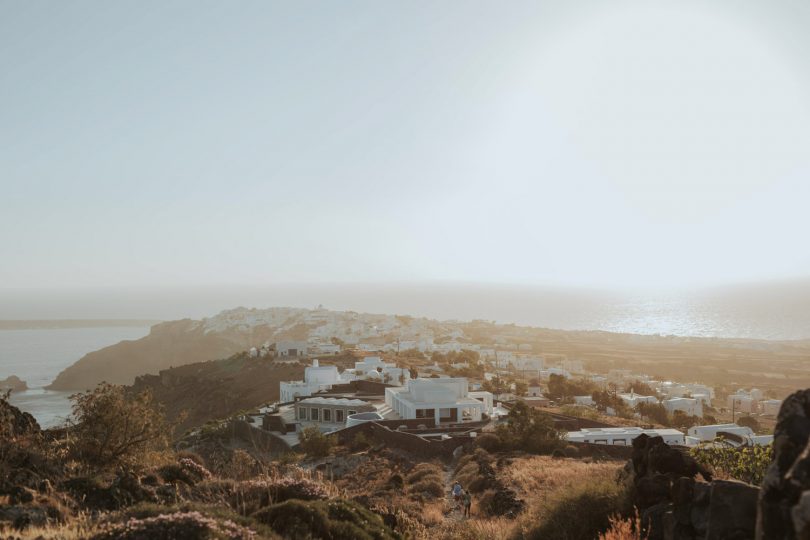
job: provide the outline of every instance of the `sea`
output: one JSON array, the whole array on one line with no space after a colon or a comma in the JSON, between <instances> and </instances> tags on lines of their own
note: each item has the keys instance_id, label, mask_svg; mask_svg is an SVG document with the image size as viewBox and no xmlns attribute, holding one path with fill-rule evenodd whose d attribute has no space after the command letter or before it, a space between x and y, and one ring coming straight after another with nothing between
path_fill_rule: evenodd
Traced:
<instances>
[{"instance_id":1,"label":"sea","mask_svg":"<svg viewBox=\"0 0 810 540\"><path fill-rule=\"evenodd\" d=\"M87 353L127 340L139 339L149 333L149 326L133 327L104 327L41 329L0 330L0 381L14 374L26 382L29 387L27 391L11 394L10 402L21 410L31 413L43 427L53 427L63 424L70 412L70 393L53 391L44 389L61 371L74 363Z\"/></svg>"},{"instance_id":2,"label":"sea","mask_svg":"<svg viewBox=\"0 0 810 540\"><path fill-rule=\"evenodd\" d=\"M198 319L237 306L257 307L284 306L312 308L322 305L328 309L421 316L444 320L465 320L482 319L503 323L570 330L598 330L626 333L777 340L810 340L810 279L662 294L634 293L612 293L554 288L431 283L427 284L391 284L315 285L211 290L107 291L101 296L83 291L56 294L0 291L0 319L127 319L173 320L188 317ZM30 390L12 396L12 403L35 416L44 427L59 425L70 412L68 394L44 389L60 372L87 353L126 340L135 340L148 334L149 326L103 327L56 329L0 330L0 380L14 374L28 382Z\"/></svg>"}]
</instances>

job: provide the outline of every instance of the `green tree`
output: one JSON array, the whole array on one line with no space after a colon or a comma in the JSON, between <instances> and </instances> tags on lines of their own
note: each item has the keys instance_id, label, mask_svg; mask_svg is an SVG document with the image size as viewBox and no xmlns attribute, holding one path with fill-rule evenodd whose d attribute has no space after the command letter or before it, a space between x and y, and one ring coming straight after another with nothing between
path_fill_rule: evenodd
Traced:
<instances>
[{"instance_id":1,"label":"green tree","mask_svg":"<svg viewBox=\"0 0 810 540\"><path fill-rule=\"evenodd\" d=\"M151 391L147 390L134 394L122 386L102 383L94 389L71 396L74 424L71 430L73 455L81 462L93 469L102 470L124 465L135 467L146 465L153 454L168 451L170 429L161 407L154 402Z\"/></svg>"},{"instance_id":2,"label":"green tree","mask_svg":"<svg viewBox=\"0 0 810 540\"><path fill-rule=\"evenodd\" d=\"M641 402L636 405L636 411L644 418L646 418L653 422L666 426L670 426L670 418L664 406L658 402L654 404Z\"/></svg>"},{"instance_id":3,"label":"green tree","mask_svg":"<svg viewBox=\"0 0 810 540\"><path fill-rule=\"evenodd\" d=\"M508 416L508 423L500 425L496 428L496 432L506 448L514 450L521 450L534 453L547 453L561 446L562 433L555 428L553 420L549 415L518 401L511 409Z\"/></svg>"}]
</instances>

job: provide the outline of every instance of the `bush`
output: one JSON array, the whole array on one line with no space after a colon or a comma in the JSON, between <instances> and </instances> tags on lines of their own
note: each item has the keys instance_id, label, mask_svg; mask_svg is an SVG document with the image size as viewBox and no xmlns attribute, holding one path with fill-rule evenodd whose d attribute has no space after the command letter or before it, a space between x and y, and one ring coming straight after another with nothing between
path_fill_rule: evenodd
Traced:
<instances>
[{"instance_id":1,"label":"bush","mask_svg":"<svg viewBox=\"0 0 810 540\"><path fill-rule=\"evenodd\" d=\"M431 463L420 463L413 468L407 477L407 484L414 484L424 480L434 480L443 483L443 470L438 466Z\"/></svg>"},{"instance_id":2,"label":"bush","mask_svg":"<svg viewBox=\"0 0 810 540\"><path fill-rule=\"evenodd\" d=\"M503 445L502 441L496 434L492 433L485 433L476 438L476 446L477 446L489 452L497 452L501 450Z\"/></svg>"},{"instance_id":3,"label":"bush","mask_svg":"<svg viewBox=\"0 0 810 540\"><path fill-rule=\"evenodd\" d=\"M624 489L614 482L603 480L591 483L586 480L563 489L550 495L540 503L538 522L530 527L525 536L528 540L586 540L594 538L609 528L611 516L629 514L631 505Z\"/></svg>"},{"instance_id":4,"label":"bush","mask_svg":"<svg viewBox=\"0 0 810 540\"><path fill-rule=\"evenodd\" d=\"M414 484L409 487L409 492L413 494L424 495L434 498L443 497L445 489L443 483L437 481L434 479L430 478L428 479L422 480Z\"/></svg>"},{"instance_id":5,"label":"bush","mask_svg":"<svg viewBox=\"0 0 810 540\"><path fill-rule=\"evenodd\" d=\"M294 499L304 501L312 501L326 499L328 494L321 484L308 480L285 477L280 479L247 481L235 484L228 495L228 501L231 507L243 515L249 515L272 504L276 504Z\"/></svg>"},{"instance_id":6,"label":"bush","mask_svg":"<svg viewBox=\"0 0 810 540\"><path fill-rule=\"evenodd\" d=\"M255 513L252 517L261 523L269 525L273 530L287 538L294 539L310 539L315 538L333 540L395 540L400 537L388 528L379 516L354 502L342 499L308 502L293 500L271 506Z\"/></svg>"},{"instance_id":7,"label":"bush","mask_svg":"<svg viewBox=\"0 0 810 540\"><path fill-rule=\"evenodd\" d=\"M122 524L109 525L102 527L102 531L93 536L92 540L175 540L180 538L190 540L229 539L250 539L254 537L254 533L248 529L240 526L231 521L221 521L207 517L198 512L179 512L141 519L133 518Z\"/></svg>"},{"instance_id":8,"label":"bush","mask_svg":"<svg viewBox=\"0 0 810 540\"><path fill-rule=\"evenodd\" d=\"M308 540L314 538L328 538L329 530L329 520L325 512L318 507L302 501L292 500L267 507L253 514L253 518L259 522L268 525L279 534L292 540Z\"/></svg>"},{"instance_id":9,"label":"bush","mask_svg":"<svg viewBox=\"0 0 810 540\"><path fill-rule=\"evenodd\" d=\"M496 432L503 444L504 449L525 451L532 453L549 453L562 446L562 433L554 427L553 421L549 415L528 406L522 402L517 402L513 407L508 416L508 424L498 426Z\"/></svg>"},{"instance_id":10,"label":"bush","mask_svg":"<svg viewBox=\"0 0 810 540\"><path fill-rule=\"evenodd\" d=\"M768 467L773 460L773 448L771 444L767 446L759 446L736 448L721 446L699 446L690 450L690 454L701 464L708 467L716 472L735 479L755 485L760 485Z\"/></svg>"},{"instance_id":11,"label":"bush","mask_svg":"<svg viewBox=\"0 0 810 540\"><path fill-rule=\"evenodd\" d=\"M325 435L316 427L312 426L304 429L301 433L299 438L301 450L311 457L324 457L329 455L334 443L330 438Z\"/></svg>"},{"instance_id":12,"label":"bush","mask_svg":"<svg viewBox=\"0 0 810 540\"><path fill-rule=\"evenodd\" d=\"M73 440L72 450L76 459L93 470L109 469L122 466L134 468L147 464L151 453L167 451L170 432L161 408L154 402L151 394L148 390L135 395L129 394L125 387L103 383L94 389L71 396L73 414L77 424L72 428Z\"/></svg>"},{"instance_id":13,"label":"bush","mask_svg":"<svg viewBox=\"0 0 810 540\"><path fill-rule=\"evenodd\" d=\"M189 485L194 485L200 482L211 478L211 473L203 466L188 458L181 458L177 463L165 465L159 468L158 472L165 482L176 484L177 483L183 483Z\"/></svg>"}]
</instances>

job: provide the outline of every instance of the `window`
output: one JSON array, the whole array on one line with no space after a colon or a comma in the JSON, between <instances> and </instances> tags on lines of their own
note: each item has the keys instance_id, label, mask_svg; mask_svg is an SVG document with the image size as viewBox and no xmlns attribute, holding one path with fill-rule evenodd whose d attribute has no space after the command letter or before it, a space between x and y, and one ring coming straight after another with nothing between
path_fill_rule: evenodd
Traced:
<instances>
[{"instance_id":1,"label":"window","mask_svg":"<svg viewBox=\"0 0 810 540\"><path fill-rule=\"evenodd\" d=\"M339 409L335 410L335 421L339 423L343 423L344 421L344 412L342 409Z\"/></svg>"},{"instance_id":2,"label":"window","mask_svg":"<svg viewBox=\"0 0 810 540\"><path fill-rule=\"evenodd\" d=\"M620 445L624 446L628 444L627 443L625 439L617 439L613 441L614 446L615 445Z\"/></svg>"},{"instance_id":3,"label":"window","mask_svg":"<svg viewBox=\"0 0 810 540\"><path fill-rule=\"evenodd\" d=\"M311 408L310 411L310 420L315 421L319 421L319 409L315 408Z\"/></svg>"},{"instance_id":4,"label":"window","mask_svg":"<svg viewBox=\"0 0 810 540\"><path fill-rule=\"evenodd\" d=\"M325 409L322 411L323 415L323 421L326 422L331 422L332 420L332 410L330 409Z\"/></svg>"},{"instance_id":5,"label":"window","mask_svg":"<svg viewBox=\"0 0 810 540\"><path fill-rule=\"evenodd\" d=\"M299 420L307 420L307 409L304 407L299 407L298 412L298 416Z\"/></svg>"},{"instance_id":6,"label":"window","mask_svg":"<svg viewBox=\"0 0 810 540\"><path fill-rule=\"evenodd\" d=\"M593 441L596 444L608 445L608 441L605 439L597 439Z\"/></svg>"}]
</instances>

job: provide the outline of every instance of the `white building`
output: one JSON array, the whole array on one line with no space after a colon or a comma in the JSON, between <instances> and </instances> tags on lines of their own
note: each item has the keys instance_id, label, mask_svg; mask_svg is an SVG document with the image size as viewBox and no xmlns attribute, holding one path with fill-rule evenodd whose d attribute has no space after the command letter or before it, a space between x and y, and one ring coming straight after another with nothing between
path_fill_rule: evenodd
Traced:
<instances>
[{"instance_id":1,"label":"white building","mask_svg":"<svg viewBox=\"0 0 810 540\"><path fill-rule=\"evenodd\" d=\"M306 356L307 354L308 345L307 341L280 341L276 343L276 356L291 357Z\"/></svg>"},{"instance_id":2,"label":"white building","mask_svg":"<svg viewBox=\"0 0 810 540\"><path fill-rule=\"evenodd\" d=\"M762 414L768 416L777 416L781 407L782 400L772 399L761 401L759 403L760 409Z\"/></svg>"},{"instance_id":3,"label":"white building","mask_svg":"<svg viewBox=\"0 0 810 540\"><path fill-rule=\"evenodd\" d=\"M296 397L303 397L310 396L318 391L331 389L332 385L345 383L352 379L343 378L335 365L328 365L320 366L317 358L305 370L304 381L284 381L280 382L280 401L283 403L294 401Z\"/></svg>"},{"instance_id":4,"label":"white building","mask_svg":"<svg viewBox=\"0 0 810 540\"><path fill-rule=\"evenodd\" d=\"M664 400L661 402L668 413L672 414L676 411L681 411L689 416L703 417L703 401L693 398L688 398L678 397Z\"/></svg>"},{"instance_id":5,"label":"white building","mask_svg":"<svg viewBox=\"0 0 810 540\"><path fill-rule=\"evenodd\" d=\"M317 424L320 428L333 429L338 429L347 423L347 419L360 413L369 413L377 416L371 419L382 419L372 404L358 399L316 397L310 397L298 401L295 405L295 417L302 426Z\"/></svg>"},{"instance_id":6,"label":"white building","mask_svg":"<svg viewBox=\"0 0 810 540\"><path fill-rule=\"evenodd\" d=\"M399 385L405 384L410 378L410 371L405 368L399 368L394 363L384 362L379 356L369 356L360 361L355 362L355 368L351 370L358 379L374 380L390 384Z\"/></svg>"},{"instance_id":7,"label":"white building","mask_svg":"<svg viewBox=\"0 0 810 540\"><path fill-rule=\"evenodd\" d=\"M695 439L699 443L713 442L720 433L727 433L735 435L743 439L742 445L752 446L757 445L767 445L773 443L773 435L756 435L750 427L745 427L734 424L715 424L717 425L694 426L688 430L691 439Z\"/></svg>"},{"instance_id":8,"label":"white building","mask_svg":"<svg viewBox=\"0 0 810 540\"><path fill-rule=\"evenodd\" d=\"M532 397L542 397L542 387L538 385L529 385L527 391L527 396Z\"/></svg>"},{"instance_id":9,"label":"white building","mask_svg":"<svg viewBox=\"0 0 810 540\"><path fill-rule=\"evenodd\" d=\"M637 427L612 427L610 428L588 428L577 431L567 433L566 440L573 442L582 442L596 444L630 446L633 440L642 434L646 434L651 437L660 436L663 438L665 443L672 445L685 445L685 437L683 433L675 429L644 429Z\"/></svg>"},{"instance_id":10,"label":"white building","mask_svg":"<svg viewBox=\"0 0 810 540\"><path fill-rule=\"evenodd\" d=\"M752 413L757 411L757 401L750 394L743 394L739 393L729 395L727 399L728 408L738 412Z\"/></svg>"},{"instance_id":11,"label":"white building","mask_svg":"<svg viewBox=\"0 0 810 540\"><path fill-rule=\"evenodd\" d=\"M488 392L469 392L467 378L431 378L409 380L406 387L396 387L386 388L385 403L403 419L433 418L436 423L459 423L467 421L480 421L485 413L492 416L493 402L492 394Z\"/></svg>"},{"instance_id":12,"label":"white building","mask_svg":"<svg viewBox=\"0 0 810 540\"><path fill-rule=\"evenodd\" d=\"M645 403L654 404L658 403L658 398L654 396L645 396L637 394L632 392L628 393L621 393L617 396L628 405L631 409L636 407L640 403Z\"/></svg>"},{"instance_id":13,"label":"white building","mask_svg":"<svg viewBox=\"0 0 810 540\"><path fill-rule=\"evenodd\" d=\"M574 396L574 400L575 404L579 405L588 406L594 406L595 404L594 400L593 400L592 396L588 395L581 396Z\"/></svg>"},{"instance_id":14,"label":"white building","mask_svg":"<svg viewBox=\"0 0 810 540\"><path fill-rule=\"evenodd\" d=\"M608 384L608 380L606 377L599 375L590 375L589 380L602 390L606 389Z\"/></svg>"}]
</instances>

